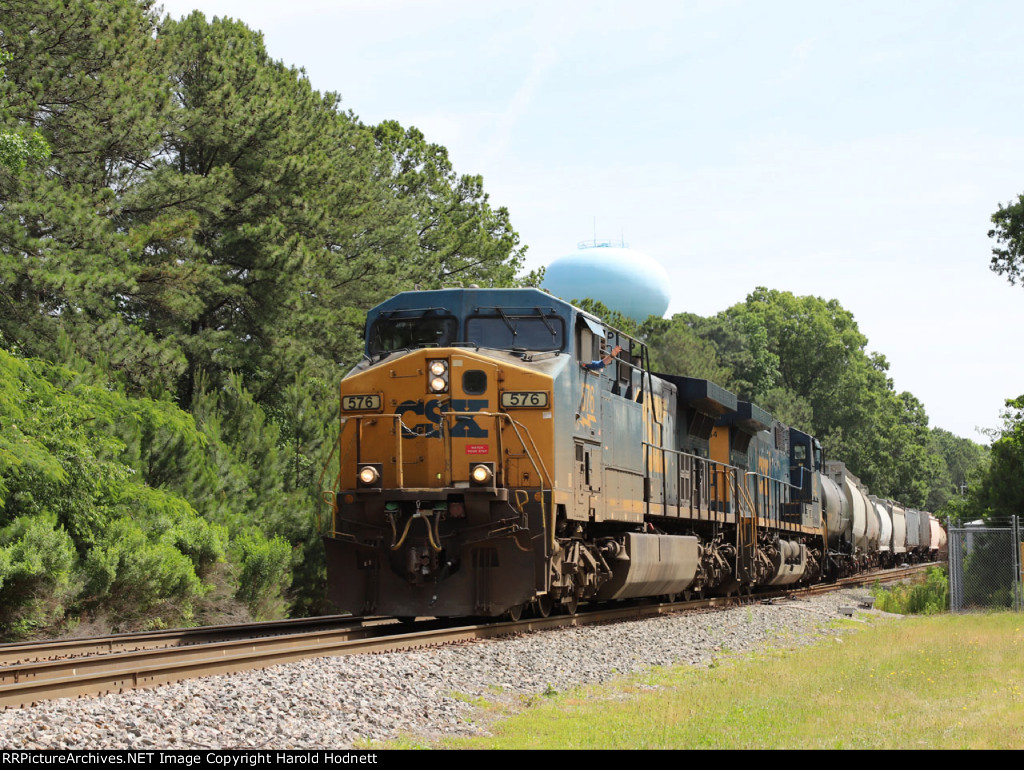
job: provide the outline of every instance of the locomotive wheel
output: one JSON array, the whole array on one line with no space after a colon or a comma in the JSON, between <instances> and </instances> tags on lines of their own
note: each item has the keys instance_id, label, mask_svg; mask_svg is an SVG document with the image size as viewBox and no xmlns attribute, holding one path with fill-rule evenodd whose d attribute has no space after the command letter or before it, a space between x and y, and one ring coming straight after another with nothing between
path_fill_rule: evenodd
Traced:
<instances>
[{"instance_id":1,"label":"locomotive wheel","mask_svg":"<svg viewBox=\"0 0 1024 770\"><path fill-rule=\"evenodd\" d=\"M545 594L537 598L536 603L536 611L539 617L544 618L549 617L553 608L553 601L550 595Z\"/></svg>"},{"instance_id":2,"label":"locomotive wheel","mask_svg":"<svg viewBox=\"0 0 1024 770\"><path fill-rule=\"evenodd\" d=\"M524 606L523 604L517 604L510 608L506 613L509 619L514 622L520 620L522 616L523 612Z\"/></svg>"},{"instance_id":3,"label":"locomotive wheel","mask_svg":"<svg viewBox=\"0 0 1024 770\"><path fill-rule=\"evenodd\" d=\"M566 602L562 606L566 614L573 616L577 614L579 602L579 598L574 593L571 598Z\"/></svg>"}]
</instances>

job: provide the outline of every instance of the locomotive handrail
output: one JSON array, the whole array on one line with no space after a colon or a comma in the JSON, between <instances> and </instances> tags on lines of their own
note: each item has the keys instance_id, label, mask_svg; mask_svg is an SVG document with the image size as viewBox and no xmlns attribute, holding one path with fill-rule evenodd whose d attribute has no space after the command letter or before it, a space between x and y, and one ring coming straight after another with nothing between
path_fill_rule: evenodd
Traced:
<instances>
[{"instance_id":1,"label":"locomotive handrail","mask_svg":"<svg viewBox=\"0 0 1024 770\"><path fill-rule=\"evenodd\" d=\"M527 458L538 475L541 497L541 509L544 513L544 493L546 484L553 491L554 483L544 464L532 435L527 427L516 421L509 414L498 412L465 412L447 411L441 413L445 425L451 419L462 417L489 417L494 419L496 424L503 420L508 422L524 450ZM545 516L541 516L548 533L547 543L550 549L554 550L555 540L554 501L552 493L548 512L551 519L550 524ZM451 452L451 432L442 431L442 437L445 442L447 482L454 483L449 460ZM496 430L498 445L499 466L503 481L505 481L505 471L501 446L501 430ZM528 438L533 451L526 444L518 428L522 428ZM497 473L493 478L493 489L497 489Z\"/></svg>"},{"instance_id":2,"label":"locomotive handrail","mask_svg":"<svg viewBox=\"0 0 1024 770\"><path fill-rule=\"evenodd\" d=\"M658 450L663 453L667 452L680 456L688 457L696 460L701 464L706 464L709 468L709 481L713 481L714 476L721 474L727 479L731 473L738 471L738 467L689 452L662 446L646 441L642 441L642 445L648 450ZM705 488L710 487L714 489L716 494L708 498L708 502L723 503L733 502L732 496L728 494L729 488L726 484L726 497L720 501L717 497L717 483L705 484ZM648 460L648 452L645 451L645 465L649 465ZM663 482L667 481L668 474L663 472ZM649 478L650 472L649 466L645 471L645 475ZM662 505L668 505L664 501ZM681 472L675 475L680 476Z\"/></svg>"},{"instance_id":3,"label":"locomotive handrail","mask_svg":"<svg viewBox=\"0 0 1024 770\"><path fill-rule=\"evenodd\" d=\"M550 523L542 516L548 530L548 537L549 555L554 552L555 544L555 523L554 482L544 464L532 435L527 427L516 421L509 414L497 413L499 417L507 419L509 423L527 454L528 458L540 477L541 509L543 514L544 484L545 476L551 491L551 498L549 506ZM530 440L533 450L536 454L536 460L523 440L517 428L521 427Z\"/></svg>"},{"instance_id":4,"label":"locomotive handrail","mask_svg":"<svg viewBox=\"0 0 1024 770\"><path fill-rule=\"evenodd\" d=\"M755 476L758 478L775 482L794 489L801 489L802 485L796 485L782 479L778 479L772 476L756 471L747 471L746 476Z\"/></svg>"},{"instance_id":5,"label":"locomotive handrail","mask_svg":"<svg viewBox=\"0 0 1024 770\"><path fill-rule=\"evenodd\" d=\"M736 536L737 534L736 551L736 568L734 574L738 576L740 572L740 563L741 557L745 562L745 577L752 580L753 563L756 559L758 534L758 513L757 508L750 496L744 475L744 482L740 484L739 469L733 470L733 481L736 487L738 502ZM745 504L748 510L748 516L743 516L743 510Z\"/></svg>"}]
</instances>

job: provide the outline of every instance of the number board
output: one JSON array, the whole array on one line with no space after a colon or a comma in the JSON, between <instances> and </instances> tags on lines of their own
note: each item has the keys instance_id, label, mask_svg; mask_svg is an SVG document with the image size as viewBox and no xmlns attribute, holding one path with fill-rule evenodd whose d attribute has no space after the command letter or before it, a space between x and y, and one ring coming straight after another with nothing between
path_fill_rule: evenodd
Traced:
<instances>
[{"instance_id":1,"label":"number board","mask_svg":"<svg viewBox=\"0 0 1024 770\"><path fill-rule=\"evenodd\" d=\"M342 410L347 411L378 410L381 406L382 400L380 394L354 394L342 396Z\"/></svg>"},{"instance_id":2,"label":"number board","mask_svg":"<svg viewBox=\"0 0 1024 770\"><path fill-rule=\"evenodd\" d=\"M506 408L546 408L548 405L548 393L543 391L539 392L533 391L511 391L501 393L501 407Z\"/></svg>"}]
</instances>

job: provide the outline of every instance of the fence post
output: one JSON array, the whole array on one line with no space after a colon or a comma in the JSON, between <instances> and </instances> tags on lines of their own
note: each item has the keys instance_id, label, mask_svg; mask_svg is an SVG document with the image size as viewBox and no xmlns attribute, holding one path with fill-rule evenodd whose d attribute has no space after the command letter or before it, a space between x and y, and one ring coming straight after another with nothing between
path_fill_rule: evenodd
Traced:
<instances>
[{"instance_id":1,"label":"fence post","mask_svg":"<svg viewBox=\"0 0 1024 770\"><path fill-rule=\"evenodd\" d=\"M1015 573L1014 590L1014 610L1019 611L1024 611L1024 542L1022 542L1019 516L1012 516L1012 535L1014 555L1014 569Z\"/></svg>"}]
</instances>

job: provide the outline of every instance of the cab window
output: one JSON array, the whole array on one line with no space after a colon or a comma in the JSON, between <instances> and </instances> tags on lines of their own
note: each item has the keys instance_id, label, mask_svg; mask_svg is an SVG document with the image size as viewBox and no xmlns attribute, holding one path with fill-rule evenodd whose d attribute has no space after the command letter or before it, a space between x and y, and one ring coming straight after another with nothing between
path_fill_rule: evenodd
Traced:
<instances>
[{"instance_id":1,"label":"cab window","mask_svg":"<svg viewBox=\"0 0 1024 770\"><path fill-rule=\"evenodd\" d=\"M389 318L380 318L372 326L369 333L368 350L371 355L421 347L440 347L449 346L457 340L458 323L452 315L395 319Z\"/></svg>"},{"instance_id":2,"label":"cab window","mask_svg":"<svg viewBox=\"0 0 1024 770\"><path fill-rule=\"evenodd\" d=\"M468 342L483 347L507 350L538 351L549 351L562 350L564 346L564 322L559 316L525 315L512 315L506 314L494 316L471 316L466 323L466 334Z\"/></svg>"}]
</instances>

